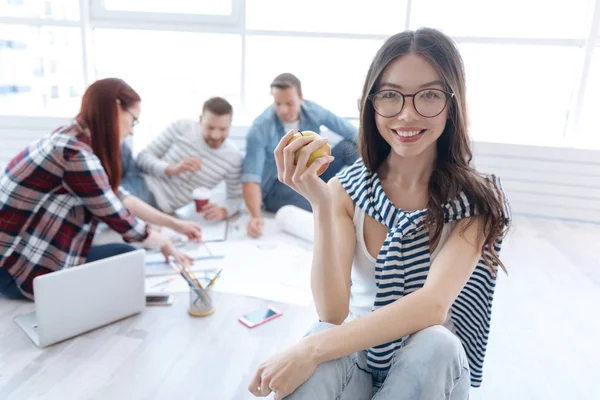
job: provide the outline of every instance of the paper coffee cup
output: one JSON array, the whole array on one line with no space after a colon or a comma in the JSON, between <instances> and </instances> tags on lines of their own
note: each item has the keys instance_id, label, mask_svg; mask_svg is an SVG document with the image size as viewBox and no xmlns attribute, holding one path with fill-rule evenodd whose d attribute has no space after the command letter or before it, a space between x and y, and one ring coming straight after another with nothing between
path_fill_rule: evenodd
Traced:
<instances>
[{"instance_id":1,"label":"paper coffee cup","mask_svg":"<svg viewBox=\"0 0 600 400\"><path fill-rule=\"evenodd\" d=\"M196 189L195 189L192 194L195 204L196 210L199 214L202 210L209 202L209 200L211 196L211 192L210 190L206 188L201 187Z\"/></svg>"}]
</instances>

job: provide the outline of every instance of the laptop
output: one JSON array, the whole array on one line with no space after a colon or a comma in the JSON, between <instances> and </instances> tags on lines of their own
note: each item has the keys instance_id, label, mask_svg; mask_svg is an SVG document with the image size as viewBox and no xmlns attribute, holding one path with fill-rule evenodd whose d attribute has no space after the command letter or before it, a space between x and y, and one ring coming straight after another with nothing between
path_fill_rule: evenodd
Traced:
<instances>
[{"instance_id":1,"label":"laptop","mask_svg":"<svg viewBox=\"0 0 600 400\"><path fill-rule=\"evenodd\" d=\"M144 249L131 252L54 272L36 277L33 282L35 298L35 312L14 317L15 321L38 347L48 346L141 312L145 306Z\"/></svg>"}]
</instances>

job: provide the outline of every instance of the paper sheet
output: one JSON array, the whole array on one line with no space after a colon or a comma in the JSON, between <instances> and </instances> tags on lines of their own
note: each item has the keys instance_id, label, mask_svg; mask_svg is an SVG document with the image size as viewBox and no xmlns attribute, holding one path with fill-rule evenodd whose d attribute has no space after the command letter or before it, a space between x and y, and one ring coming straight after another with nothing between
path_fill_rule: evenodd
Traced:
<instances>
[{"instance_id":1,"label":"paper sheet","mask_svg":"<svg viewBox=\"0 0 600 400\"><path fill-rule=\"evenodd\" d=\"M145 294L164 294L187 293L190 289L188 283L179 275L172 275L170 276L151 276L146 278L145 283ZM205 288L216 274L216 271L200 271L195 273L197 278Z\"/></svg>"},{"instance_id":2,"label":"paper sheet","mask_svg":"<svg viewBox=\"0 0 600 400\"><path fill-rule=\"evenodd\" d=\"M196 213L195 206L189 205L176 211L177 216L182 219L195 222L202 228L202 240L206 242L223 241L227 239L228 221L211 221L204 219L203 214Z\"/></svg>"},{"instance_id":3,"label":"paper sheet","mask_svg":"<svg viewBox=\"0 0 600 400\"><path fill-rule=\"evenodd\" d=\"M208 275L212 277L217 269L224 269L212 288L214 291L260 298L280 302L302 305L309 305L313 302L310 286L310 271L312 263L312 245L308 236L312 229L312 216L303 215L302 221L295 219L296 226L301 223L307 226L302 226L303 240L283 232L290 231L290 216L281 215L277 221L273 216L265 215L264 219L263 236L259 239L248 238L246 227L251 217L244 214L229 221L228 226L227 240L210 242L202 246L191 247L192 243L184 243L177 247L193 256L200 258L191 269L199 276L204 271L209 271ZM146 293L184 293L189 291L187 284L181 277L169 278L174 272L169 265L163 262L162 254L158 253L149 257L147 262L158 262L146 267ZM203 228L203 235L213 235L211 228ZM188 209L185 214L194 216L194 210ZM213 227L215 232L221 229L216 223ZM200 216L195 214L195 221ZM219 236L215 233L213 237Z\"/></svg>"},{"instance_id":4,"label":"paper sheet","mask_svg":"<svg viewBox=\"0 0 600 400\"><path fill-rule=\"evenodd\" d=\"M192 271L196 272L203 271L210 271L218 269L220 263L224 258L223 253L214 252L209 246L209 244L204 245L192 243L188 243L185 247L180 249L192 257L196 259L194 264L191 267ZM145 276L174 275L176 273L169 264L164 262L164 255L160 252L151 252L147 251L145 259Z\"/></svg>"},{"instance_id":5,"label":"paper sheet","mask_svg":"<svg viewBox=\"0 0 600 400\"><path fill-rule=\"evenodd\" d=\"M308 305L312 303L312 296L310 288L310 272L312 261L312 252L295 245L284 243L274 240L251 240L253 241L224 242L214 246L217 251L227 254L224 264L225 268L213 287L215 291L268 299L274 301L303 305Z\"/></svg>"},{"instance_id":6,"label":"paper sheet","mask_svg":"<svg viewBox=\"0 0 600 400\"><path fill-rule=\"evenodd\" d=\"M215 252L225 254L223 259L212 263L211 267L224 269L211 289L220 292L255 297L280 302L302 305L309 305L313 302L310 287L310 271L312 260L312 252L292 244L282 243L276 240L248 240L244 241L230 241L211 244L211 249ZM181 277L157 276L151 276L146 278L146 293L184 293L189 291L187 284ZM196 274L203 284L207 284L217 271L207 271L205 275L199 269Z\"/></svg>"}]
</instances>

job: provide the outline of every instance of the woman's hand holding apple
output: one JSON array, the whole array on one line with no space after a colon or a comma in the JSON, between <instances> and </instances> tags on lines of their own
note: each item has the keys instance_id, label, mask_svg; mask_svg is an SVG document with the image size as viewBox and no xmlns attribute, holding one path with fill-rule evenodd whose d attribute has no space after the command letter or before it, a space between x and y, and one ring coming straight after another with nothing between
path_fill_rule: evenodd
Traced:
<instances>
[{"instance_id":1,"label":"woman's hand holding apple","mask_svg":"<svg viewBox=\"0 0 600 400\"><path fill-rule=\"evenodd\" d=\"M300 132L295 135L292 129L280 141L274 152L278 173L279 180L295 190L309 201L313 207L332 200L327 185L319 176L334 159L331 155L330 148L326 139L321 138L318 134L308 131Z\"/></svg>"}]
</instances>

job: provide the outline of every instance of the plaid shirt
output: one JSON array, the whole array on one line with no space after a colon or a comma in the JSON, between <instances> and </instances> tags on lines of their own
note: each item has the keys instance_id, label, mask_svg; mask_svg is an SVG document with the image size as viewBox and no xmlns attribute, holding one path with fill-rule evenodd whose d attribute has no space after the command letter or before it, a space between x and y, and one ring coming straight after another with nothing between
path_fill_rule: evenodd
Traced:
<instances>
[{"instance_id":1,"label":"plaid shirt","mask_svg":"<svg viewBox=\"0 0 600 400\"><path fill-rule=\"evenodd\" d=\"M71 126L61 128L26 148L11 161L0 178L0 268L7 268L24 295L33 300L33 279L37 276L84 263L91 245L98 222L102 221L123 236L124 240L128 242L145 240L148 235L148 227L125 209L120 200L130 194L119 188L119 197L113 192L105 171L90 145L89 134L74 122Z\"/></svg>"}]
</instances>

